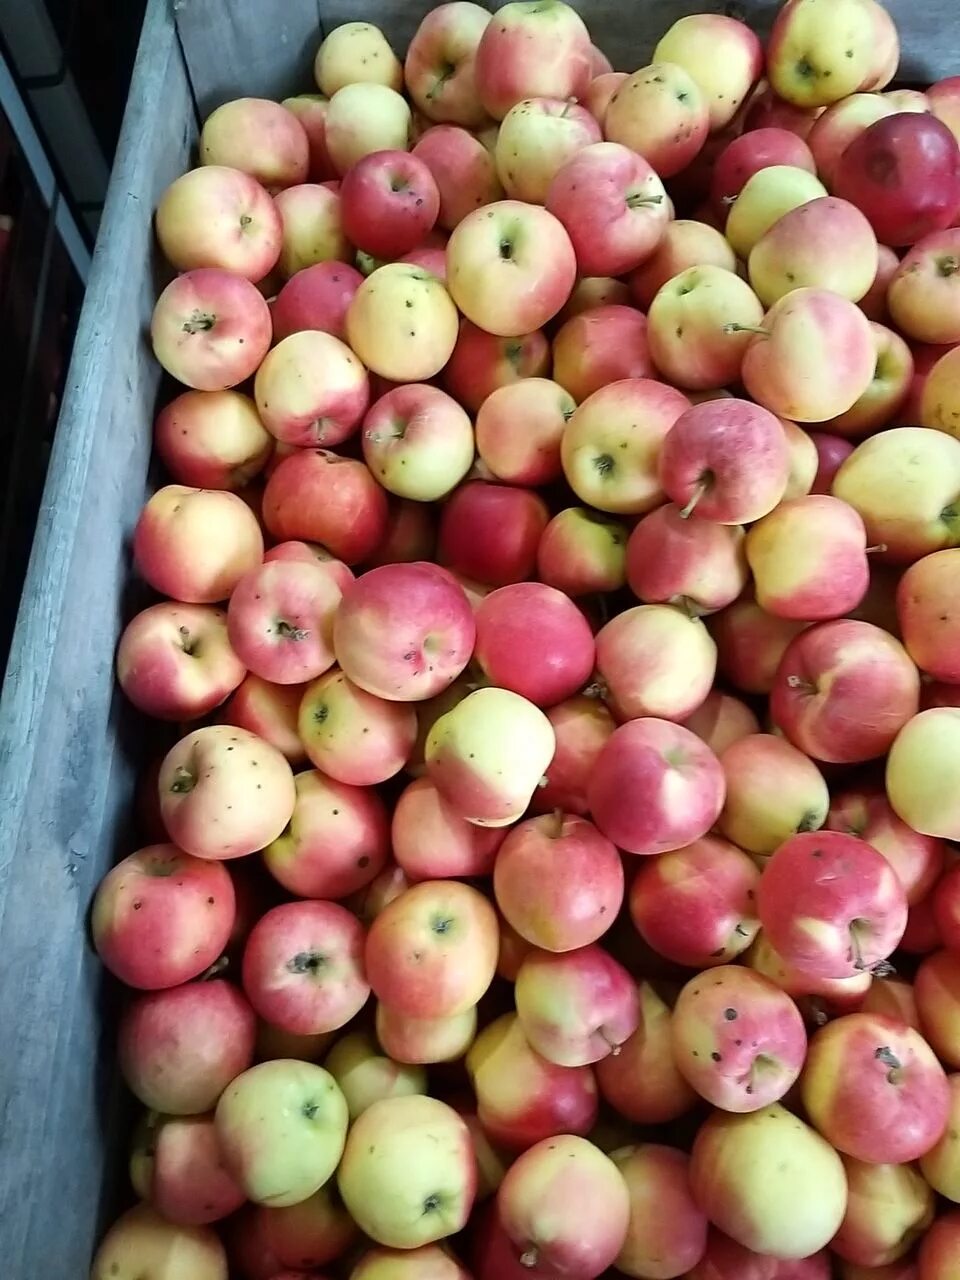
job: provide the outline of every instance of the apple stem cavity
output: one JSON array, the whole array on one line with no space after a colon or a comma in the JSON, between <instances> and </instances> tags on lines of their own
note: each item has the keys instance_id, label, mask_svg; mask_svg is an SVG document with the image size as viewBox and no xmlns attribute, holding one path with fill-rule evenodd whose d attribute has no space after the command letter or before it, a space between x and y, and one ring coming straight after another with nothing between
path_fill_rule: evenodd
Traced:
<instances>
[{"instance_id":1,"label":"apple stem cavity","mask_svg":"<svg viewBox=\"0 0 960 1280\"><path fill-rule=\"evenodd\" d=\"M891 1069L887 1073L887 1081L892 1084L896 1084L900 1081L902 1072L902 1064L900 1060L887 1045L876 1048L874 1055L875 1059Z\"/></svg>"},{"instance_id":2,"label":"apple stem cavity","mask_svg":"<svg viewBox=\"0 0 960 1280\"><path fill-rule=\"evenodd\" d=\"M205 313L195 310L182 326L183 331L189 334L194 334L200 332L207 332L213 329L216 322L216 317L210 313Z\"/></svg>"},{"instance_id":3,"label":"apple stem cavity","mask_svg":"<svg viewBox=\"0 0 960 1280\"><path fill-rule=\"evenodd\" d=\"M171 793L176 794L186 794L192 791L196 784L197 779L195 774L181 764L175 769L170 788Z\"/></svg>"},{"instance_id":4,"label":"apple stem cavity","mask_svg":"<svg viewBox=\"0 0 960 1280\"><path fill-rule=\"evenodd\" d=\"M279 620L276 626L277 633L281 638L297 642L305 640L309 638L310 634L309 630L296 627L284 620Z\"/></svg>"}]
</instances>

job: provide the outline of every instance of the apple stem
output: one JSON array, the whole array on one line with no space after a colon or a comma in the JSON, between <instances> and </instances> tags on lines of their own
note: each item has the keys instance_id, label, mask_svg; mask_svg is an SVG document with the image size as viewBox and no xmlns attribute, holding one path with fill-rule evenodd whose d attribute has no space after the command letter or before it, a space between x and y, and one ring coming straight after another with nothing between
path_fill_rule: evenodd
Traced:
<instances>
[{"instance_id":1,"label":"apple stem","mask_svg":"<svg viewBox=\"0 0 960 1280\"><path fill-rule=\"evenodd\" d=\"M537 788L541 789L546 788L549 784L549 780L545 774L537 781Z\"/></svg>"},{"instance_id":2,"label":"apple stem","mask_svg":"<svg viewBox=\"0 0 960 1280\"><path fill-rule=\"evenodd\" d=\"M549 837L552 839L558 839L563 835L564 821L564 812L560 807L554 809L551 815L552 820L548 830Z\"/></svg>"},{"instance_id":3,"label":"apple stem","mask_svg":"<svg viewBox=\"0 0 960 1280\"><path fill-rule=\"evenodd\" d=\"M229 967L229 959L226 955L222 955L201 974L197 981L205 982L217 977Z\"/></svg>"},{"instance_id":4,"label":"apple stem","mask_svg":"<svg viewBox=\"0 0 960 1280\"><path fill-rule=\"evenodd\" d=\"M938 273L943 277L949 277L956 274L960 269L960 259L954 255L947 255L938 259L937 263Z\"/></svg>"},{"instance_id":5,"label":"apple stem","mask_svg":"<svg viewBox=\"0 0 960 1280\"><path fill-rule=\"evenodd\" d=\"M187 320L182 324L182 330L189 334L194 334L198 332L206 332L212 330L216 322L216 318L213 314L200 312L199 310L195 310Z\"/></svg>"},{"instance_id":6,"label":"apple stem","mask_svg":"<svg viewBox=\"0 0 960 1280\"><path fill-rule=\"evenodd\" d=\"M628 208L633 209L649 206L658 206L662 204L663 200L663 195L653 195L649 196L637 194L626 197L626 204Z\"/></svg>"},{"instance_id":7,"label":"apple stem","mask_svg":"<svg viewBox=\"0 0 960 1280\"><path fill-rule=\"evenodd\" d=\"M818 691L816 685L796 675L787 676L786 682L789 688L800 690L809 694L814 694Z\"/></svg>"},{"instance_id":8,"label":"apple stem","mask_svg":"<svg viewBox=\"0 0 960 1280\"><path fill-rule=\"evenodd\" d=\"M898 1083L901 1077L902 1063L888 1046L881 1046L874 1051L874 1058L890 1068L887 1075L887 1082L893 1084Z\"/></svg>"},{"instance_id":9,"label":"apple stem","mask_svg":"<svg viewBox=\"0 0 960 1280\"><path fill-rule=\"evenodd\" d=\"M708 485L706 481L700 481L695 487L689 500L680 511L680 516L685 519L689 518L697 505L708 489Z\"/></svg>"},{"instance_id":10,"label":"apple stem","mask_svg":"<svg viewBox=\"0 0 960 1280\"><path fill-rule=\"evenodd\" d=\"M888 549L887 544L883 543L867 546L864 551L866 555L885 553Z\"/></svg>"},{"instance_id":11,"label":"apple stem","mask_svg":"<svg viewBox=\"0 0 960 1280\"><path fill-rule=\"evenodd\" d=\"M584 688L583 692L583 696L593 699L601 700L605 699L609 691L608 685L602 677L598 675L596 679Z\"/></svg>"},{"instance_id":12,"label":"apple stem","mask_svg":"<svg viewBox=\"0 0 960 1280\"><path fill-rule=\"evenodd\" d=\"M735 322L731 322L723 325L722 330L723 334L744 333L742 332L751 333L767 337L771 336L771 331L761 326L746 325Z\"/></svg>"}]
</instances>

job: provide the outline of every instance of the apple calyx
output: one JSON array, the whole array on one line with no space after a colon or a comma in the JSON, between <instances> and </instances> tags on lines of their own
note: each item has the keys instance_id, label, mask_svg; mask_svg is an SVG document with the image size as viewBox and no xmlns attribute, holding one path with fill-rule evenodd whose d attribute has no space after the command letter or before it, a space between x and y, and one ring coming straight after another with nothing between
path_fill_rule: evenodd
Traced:
<instances>
[{"instance_id":1,"label":"apple calyx","mask_svg":"<svg viewBox=\"0 0 960 1280\"><path fill-rule=\"evenodd\" d=\"M170 785L170 792L173 794L186 794L192 791L196 784L197 780L197 776L182 764L175 769L172 781Z\"/></svg>"},{"instance_id":2,"label":"apple calyx","mask_svg":"<svg viewBox=\"0 0 960 1280\"><path fill-rule=\"evenodd\" d=\"M316 952L299 952L288 960L285 967L290 972L296 974L304 974L309 973L316 974L322 970L327 962L326 957Z\"/></svg>"},{"instance_id":3,"label":"apple calyx","mask_svg":"<svg viewBox=\"0 0 960 1280\"><path fill-rule=\"evenodd\" d=\"M310 635L310 631L306 629L294 626L285 620L281 619L276 623L276 632L281 638L297 642L307 639Z\"/></svg>"}]
</instances>

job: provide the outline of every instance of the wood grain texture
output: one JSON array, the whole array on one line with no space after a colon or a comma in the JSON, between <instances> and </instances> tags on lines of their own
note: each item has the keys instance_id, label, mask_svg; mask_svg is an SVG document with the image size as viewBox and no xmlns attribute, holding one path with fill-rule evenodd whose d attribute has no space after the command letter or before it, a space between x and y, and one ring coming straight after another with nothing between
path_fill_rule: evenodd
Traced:
<instances>
[{"instance_id":1,"label":"wood grain texture","mask_svg":"<svg viewBox=\"0 0 960 1280\"><path fill-rule=\"evenodd\" d=\"M130 575L127 544L145 493L153 409L160 376L143 337L154 299L151 211L163 186L185 167L195 134L194 109L166 0L151 0L118 153L79 327L0 710L0 1188L1 1273L8 1280L83 1280L107 1199L115 1209L115 1176L125 1163L110 1127L118 1097L113 1039L115 1019L105 1011L115 994L87 940L87 914L96 883L121 852L133 788L129 728L115 691L112 660Z\"/></svg>"},{"instance_id":2,"label":"wood grain texture","mask_svg":"<svg viewBox=\"0 0 960 1280\"><path fill-rule=\"evenodd\" d=\"M239 96L262 96L280 99L300 91L316 91L311 68L321 36L318 0L172 0L175 19L201 119L223 102Z\"/></svg>"}]
</instances>

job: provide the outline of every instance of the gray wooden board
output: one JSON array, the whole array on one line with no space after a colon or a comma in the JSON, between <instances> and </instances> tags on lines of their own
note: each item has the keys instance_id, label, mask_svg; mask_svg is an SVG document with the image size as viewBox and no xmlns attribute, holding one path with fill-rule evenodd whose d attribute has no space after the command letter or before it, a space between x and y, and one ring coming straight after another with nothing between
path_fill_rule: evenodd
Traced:
<instances>
[{"instance_id":1,"label":"gray wooden board","mask_svg":"<svg viewBox=\"0 0 960 1280\"><path fill-rule=\"evenodd\" d=\"M87 944L86 915L96 885L109 864L130 849L125 836L133 784L131 738L138 734L113 688L112 658L130 582L128 540L147 487L151 425L159 378L144 337L157 282L150 216L161 189L186 166L195 137L194 87L202 112L239 93L276 96L311 87L310 62L320 35L318 8L326 28L359 16L380 22L400 53L429 3L425 0L382 0L376 7L343 0L150 0L129 103L74 353L0 709L0 1178L0 1274L7 1280L82 1280L114 1173L123 1163L111 1125L115 1090L111 1017L103 1012L111 990ZM661 0L657 3L575 0L599 44L626 70L644 63L669 22L683 14L722 6L713 0ZM890 0L904 39L904 78L928 79L960 71L960 25L953 0ZM747 0L742 7L761 27L776 8L775 0Z\"/></svg>"},{"instance_id":2,"label":"gray wooden board","mask_svg":"<svg viewBox=\"0 0 960 1280\"><path fill-rule=\"evenodd\" d=\"M142 337L155 295L150 212L162 187L185 166L195 133L193 103L164 0L151 0L120 145L77 337L0 709L0 1147L0 1274L7 1280L79 1280L86 1275L109 1175L105 1162L118 1166L108 1128L116 1096L112 1024L101 1011L111 992L87 939L86 916L96 883L118 854L132 789L130 758L111 665L129 573L127 543L145 493L152 417L159 376Z\"/></svg>"}]
</instances>

